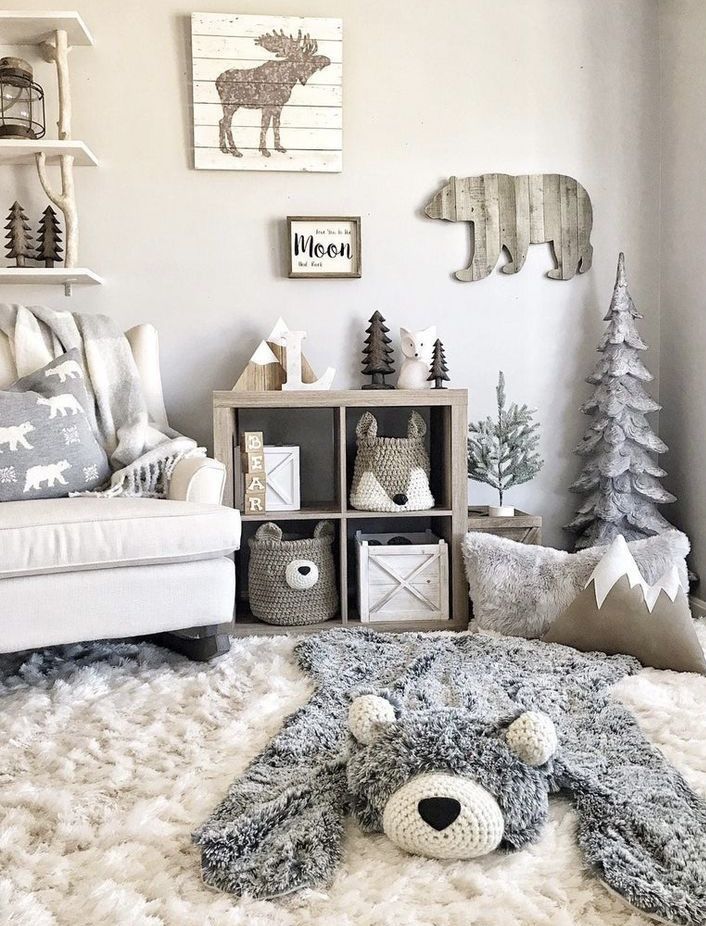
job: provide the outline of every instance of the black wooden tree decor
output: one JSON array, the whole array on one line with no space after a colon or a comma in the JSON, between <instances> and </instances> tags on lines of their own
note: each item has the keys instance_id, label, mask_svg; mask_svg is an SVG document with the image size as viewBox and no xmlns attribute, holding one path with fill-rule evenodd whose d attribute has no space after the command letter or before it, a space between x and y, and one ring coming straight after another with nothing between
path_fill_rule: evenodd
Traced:
<instances>
[{"instance_id":1,"label":"black wooden tree decor","mask_svg":"<svg viewBox=\"0 0 706 926\"><path fill-rule=\"evenodd\" d=\"M377 309L371 317L366 332L368 336L365 341L365 346L363 350L363 374L372 376L372 381L363 385L362 389L394 389L394 386L385 382L385 376L390 375L395 371L391 357L393 350L391 340L388 336L389 329L385 324L385 320Z\"/></svg>"},{"instance_id":2,"label":"black wooden tree decor","mask_svg":"<svg viewBox=\"0 0 706 926\"><path fill-rule=\"evenodd\" d=\"M5 228L9 232L6 236L7 244L5 245L8 258L15 259L18 269L26 266L26 259L33 257L32 237L28 220L21 205L15 200L10 210Z\"/></svg>"},{"instance_id":3,"label":"black wooden tree decor","mask_svg":"<svg viewBox=\"0 0 706 926\"><path fill-rule=\"evenodd\" d=\"M62 238L59 224L56 213L51 206L47 206L40 221L39 230L39 237L36 255L37 260L44 263L45 267L52 268L56 261L61 261L60 253L64 250L61 246Z\"/></svg>"},{"instance_id":4,"label":"black wooden tree decor","mask_svg":"<svg viewBox=\"0 0 706 926\"><path fill-rule=\"evenodd\" d=\"M435 340L430 370L430 374L427 380L429 382L434 382L434 389L442 389L446 388L443 384L444 381L449 381L448 370L445 357L443 345L440 339Z\"/></svg>"}]
</instances>

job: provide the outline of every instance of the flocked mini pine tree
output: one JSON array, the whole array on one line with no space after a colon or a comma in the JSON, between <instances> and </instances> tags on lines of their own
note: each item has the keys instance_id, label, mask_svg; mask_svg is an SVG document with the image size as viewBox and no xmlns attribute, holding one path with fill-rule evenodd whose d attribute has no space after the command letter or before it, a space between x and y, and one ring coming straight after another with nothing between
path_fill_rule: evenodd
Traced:
<instances>
[{"instance_id":1,"label":"flocked mini pine tree","mask_svg":"<svg viewBox=\"0 0 706 926\"><path fill-rule=\"evenodd\" d=\"M534 419L534 410L513 402L507 409L504 372L500 371L496 391L497 416L468 424L467 453L468 476L472 480L486 484L496 489L499 495L499 506L503 507L504 493L514 487L528 482L538 474L544 463L537 451L540 438L540 426Z\"/></svg>"},{"instance_id":2,"label":"flocked mini pine tree","mask_svg":"<svg viewBox=\"0 0 706 926\"><path fill-rule=\"evenodd\" d=\"M611 304L605 319L608 325L598 348L601 356L587 382L595 386L593 395L580 409L594 418L575 452L586 459L582 472L569 490L587 496L567 528L578 535L574 546L578 549L611 542L619 533L629 540L643 538L673 527L657 510L657 505L674 501L675 497L664 489L658 480L667 474L655 461L654 454L664 453L668 448L652 430L645 416L661 407L646 391L643 384L654 379L638 355L648 349L637 330L635 320L643 317L637 310L628 291L623 252L618 259L617 276Z\"/></svg>"}]
</instances>

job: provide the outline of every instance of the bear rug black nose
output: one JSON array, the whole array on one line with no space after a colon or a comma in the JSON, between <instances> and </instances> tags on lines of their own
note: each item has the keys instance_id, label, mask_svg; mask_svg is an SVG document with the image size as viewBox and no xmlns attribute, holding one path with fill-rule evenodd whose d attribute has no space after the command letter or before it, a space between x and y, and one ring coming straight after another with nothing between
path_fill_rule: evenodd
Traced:
<instances>
[{"instance_id":1,"label":"bear rug black nose","mask_svg":"<svg viewBox=\"0 0 706 926\"><path fill-rule=\"evenodd\" d=\"M299 566L298 568L298 572L302 575L306 576L307 575L311 572L311 567L307 566Z\"/></svg>"},{"instance_id":2,"label":"bear rug black nose","mask_svg":"<svg viewBox=\"0 0 706 926\"><path fill-rule=\"evenodd\" d=\"M435 830L442 831L452 824L460 814L461 806L457 799L442 797L433 797L420 800L418 804L418 812L422 819Z\"/></svg>"},{"instance_id":3,"label":"bear rug black nose","mask_svg":"<svg viewBox=\"0 0 706 926\"><path fill-rule=\"evenodd\" d=\"M392 500L395 504L399 505L403 505L407 503L408 499L408 495L401 493L394 495Z\"/></svg>"}]
</instances>

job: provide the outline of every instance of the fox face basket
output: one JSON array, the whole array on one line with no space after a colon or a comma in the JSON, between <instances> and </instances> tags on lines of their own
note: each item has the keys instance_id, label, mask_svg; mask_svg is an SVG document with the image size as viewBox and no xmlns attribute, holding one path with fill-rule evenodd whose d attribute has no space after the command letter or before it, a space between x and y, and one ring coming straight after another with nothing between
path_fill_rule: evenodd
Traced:
<instances>
[{"instance_id":1,"label":"fox face basket","mask_svg":"<svg viewBox=\"0 0 706 926\"><path fill-rule=\"evenodd\" d=\"M356 429L357 449L350 500L351 507L359 510L388 512L399 511L415 511L433 508L435 503L429 485L430 464L424 441L426 426L420 415L414 411L409 417L407 438L378 437L376 419L369 411L361 417Z\"/></svg>"}]
</instances>

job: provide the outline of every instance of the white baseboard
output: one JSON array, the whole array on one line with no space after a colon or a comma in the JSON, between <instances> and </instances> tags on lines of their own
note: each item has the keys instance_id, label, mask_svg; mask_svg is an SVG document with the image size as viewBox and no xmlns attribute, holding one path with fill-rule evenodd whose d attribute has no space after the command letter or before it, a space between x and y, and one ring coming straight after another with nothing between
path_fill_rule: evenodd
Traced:
<instances>
[{"instance_id":1,"label":"white baseboard","mask_svg":"<svg viewBox=\"0 0 706 926\"><path fill-rule=\"evenodd\" d=\"M699 618L706 618L706 602L694 596L690 596L689 600L693 616Z\"/></svg>"}]
</instances>

